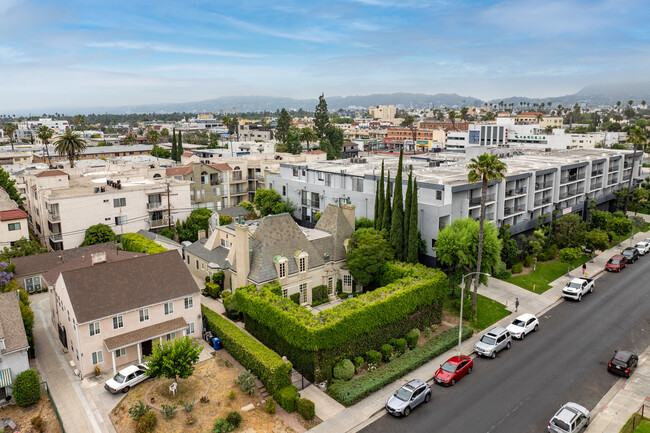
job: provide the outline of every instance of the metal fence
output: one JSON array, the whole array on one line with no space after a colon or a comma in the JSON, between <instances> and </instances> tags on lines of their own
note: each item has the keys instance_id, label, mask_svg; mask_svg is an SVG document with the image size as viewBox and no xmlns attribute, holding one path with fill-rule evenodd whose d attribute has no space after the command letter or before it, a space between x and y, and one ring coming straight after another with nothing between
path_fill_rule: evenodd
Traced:
<instances>
[{"instance_id":1,"label":"metal fence","mask_svg":"<svg viewBox=\"0 0 650 433\"><path fill-rule=\"evenodd\" d=\"M49 389L49 387L46 381L42 382L41 383L41 393L44 394L46 393L48 395L50 402L59 424L60 428L63 433L66 433L63 423L55 402L53 397Z\"/></svg>"},{"instance_id":2,"label":"metal fence","mask_svg":"<svg viewBox=\"0 0 650 433\"><path fill-rule=\"evenodd\" d=\"M638 409L631 417L620 432L621 433L632 433L639 425L645 418L648 421L650 421L649 416L650 418L650 399L646 398L646 400L642 403Z\"/></svg>"}]
</instances>

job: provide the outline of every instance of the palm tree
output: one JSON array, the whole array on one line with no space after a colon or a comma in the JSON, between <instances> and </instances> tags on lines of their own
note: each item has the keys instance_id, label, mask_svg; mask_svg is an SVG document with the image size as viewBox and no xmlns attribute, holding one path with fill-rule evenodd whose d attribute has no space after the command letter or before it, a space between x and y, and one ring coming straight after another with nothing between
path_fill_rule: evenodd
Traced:
<instances>
[{"instance_id":1,"label":"palm tree","mask_svg":"<svg viewBox=\"0 0 650 433\"><path fill-rule=\"evenodd\" d=\"M159 135L158 131L154 129L150 129L146 134L146 138L149 143L153 145L152 154L154 154L158 159L158 153L157 144L159 140Z\"/></svg>"},{"instance_id":2,"label":"palm tree","mask_svg":"<svg viewBox=\"0 0 650 433\"><path fill-rule=\"evenodd\" d=\"M642 99L641 104L643 108L644 110L646 106L646 102L644 99L643 101Z\"/></svg>"},{"instance_id":3,"label":"palm tree","mask_svg":"<svg viewBox=\"0 0 650 433\"><path fill-rule=\"evenodd\" d=\"M164 139L166 143L167 142L169 135L169 130L166 128L162 128L160 132L160 136L163 141Z\"/></svg>"},{"instance_id":4,"label":"palm tree","mask_svg":"<svg viewBox=\"0 0 650 433\"><path fill-rule=\"evenodd\" d=\"M621 101L617 101L616 103L617 109L620 113L620 111Z\"/></svg>"},{"instance_id":5,"label":"palm tree","mask_svg":"<svg viewBox=\"0 0 650 433\"><path fill-rule=\"evenodd\" d=\"M452 110L448 112L448 116L452 124L452 129L455 129L455 119L457 116L455 111L453 110Z\"/></svg>"},{"instance_id":6,"label":"palm tree","mask_svg":"<svg viewBox=\"0 0 650 433\"><path fill-rule=\"evenodd\" d=\"M318 136L316 132L312 129L309 127L305 127L300 130L300 140L306 142L307 144L307 152L311 151L310 150L310 144L311 142L315 142L318 140Z\"/></svg>"},{"instance_id":7,"label":"palm tree","mask_svg":"<svg viewBox=\"0 0 650 433\"><path fill-rule=\"evenodd\" d=\"M46 126L47 125L42 125L38 130L37 134L38 138L42 140L45 147L46 152L48 160L48 163L51 167L51 159L49 153L49 145L48 147L49 141L53 135L53 130Z\"/></svg>"},{"instance_id":8,"label":"palm tree","mask_svg":"<svg viewBox=\"0 0 650 433\"><path fill-rule=\"evenodd\" d=\"M485 207L487 192L488 182L493 181L500 181L504 179L507 171L507 165L503 162L499 160L497 156L485 153L477 158L473 158L467 167L470 171L468 173L468 182L475 183L481 180L481 198L479 222L478 254L476 271L480 273L481 269L483 242L483 236L485 213ZM477 273L474 286L472 305L472 311L476 313L476 304L479 281L481 275Z\"/></svg>"},{"instance_id":9,"label":"palm tree","mask_svg":"<svg viewBox=\"0 0 650 433\"><path fill-rule=\"evenodd\" d=\"M9 138L12 149L13 152L14 150L14 135L17 128L16 124L11 122L4 125L3 130L4 132Z\"/></svg>"},{"instance_id":10,"label":"palm tree","mask_svg":"<svg viewBox=\"0 0 650 433\"><path fill-rule=\"evenodd\" d=\"M87 147L85 140L70 129L67 129L65 133L56 140L55 144L55 149L60 156L67 156L70 162L70 167L74 168L74 161L80 153L82 153Z\"/></svg>"},{"instance_id":11,"label":"palm tree","mask_svg":"<svg viewBox=\"0 0 650 433\"><path fill-rule=\"evenodd\" d=\"M468 107L462 107L460 111L460 116L462 120L466 122L468 118Z\"/></svg>"},{"instance_id":12,"label":"palm tree","mask_svg":"<svg viewBox=\"0 0 650 433\"><path fill-rule=\"evenodd\" d=\"M630 172L630 178L628 182L628 188L625 201L624 212L627 212L629 197L632 186L632 181L634 177L634 158L636 158L636 153L639 146L643 149L647 140L646 134L642 128L638 126L634 126L629 133L627 142L633 145L633 156L632 169Z\"/></svg>"}]
</instances>

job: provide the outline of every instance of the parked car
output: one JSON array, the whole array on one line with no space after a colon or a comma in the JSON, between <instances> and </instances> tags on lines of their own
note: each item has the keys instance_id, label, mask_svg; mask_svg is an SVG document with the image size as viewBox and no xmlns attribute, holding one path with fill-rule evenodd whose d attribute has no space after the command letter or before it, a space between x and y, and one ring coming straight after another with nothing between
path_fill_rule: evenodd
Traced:
<instances>
[{"instance_id":1,"label":"parked car","mask_svg":"<svg viewBox=\"0 0 650 433\"><path fill-rule=\"evenodd\" d=\"M634 263L639 257L639 251L634 247L627 247L620 253L623 255L627 258L629 264L630 263Z\"/></svg>"},{"instance_id":2,"label":"parked car","mask_svg":"<svg viewBox=\"0 0 650 433\"><path fill-rule=\"evenodd\" d=\"M440 367L434 374L434 381L439 384L446 386L453 386L460 379L464 376L471 373L473 368L473 359L467 356L462 355L458 356L454 356L449 359L443 364Z\"/></svg>"},{"instance_id":3,"label":"parked car","mask_svg":"<svg viewBox=\"0 0 650 433\"><path fill-rule=\"evenodd\" d=\"M562 406L549 422L548 425L548 431L554 433L575 433L585 431L590 422L590 415L587 409L580 405L572 402L568 402Z\"/></svg>"},{"instance_id":4,"label":"parked car","mask_svg":"<svg viewBox=\"0 0 650 433\"><path fill-rule=\"evenodd\" d=\"M627 259L624 255L620 254L616 254L609 259L605 267L607 271L614 271L619 272L625 267L627 263Z\"/></svg>"},{"instance_id":5,"label":"parked car","mask_svg":"<svg viewBox=\"0 0 650 433\"><path fill-rule=\"evenodd\" d=\"M497 353L505 348L508 349L511 347L511 336L509 331L501 327L495 327L483 336L476 344L474 349L478 355L495 358Z\"/></svg>"},{"instance_id":6,"label":"parked car","mask_svg":"<svg viewBox=\"0 0 650 433\"><path fill-rule=\"evenodd\" d=\"M390 397L386 403L386 410L391 414L397 416L408 416L414 408L423 403L428 403L431 399L431 387L423 380L416 379L409 382L396 391L394 395Z\"/></svg>"},{"instance_id":7,"label":"parked car","mask_svg":"<svg viewBox=\"0 0 650 433\"><path fill-rule=\"evenodd\" d=\"M140 364L138 365L131 365L121 370L112 378L107 381L104 386L105 389L114 394L120 391L126 393L134 386L150 377L146 375L147 367L145 364Z\"/></svg>"},{"instance_id":8,"label":"parked car","mask_svg":"<svg viewBox=\"0 0 650 433\"><path fill-rule=\"evenodd\" d=\"M527 313L519 316L509 325L506 328L513 338L520 339L524 339L527 334L534 331L535 333L539 327L539 322L536 316Z\"/></svg>"},{"instance_id":9,"label":"parked car","mask_svg":"<svg viewBox=\"0 0 650 433\"><path fill-rule=\"evenodd\" d=\"M594 288L594 279L588 278L575 278L568 282L562 291L562 297L572 299L580 302L583 296L587 293L592 293Z\"/></svg>"},{"instance_id":10,"label":"parked car","mask_svg":"<svg viewBox=\"0 0 650 433\"><path fill-rule=\"evenodd\" d=\"M607 371L617 374L622 375L629 378L636 368L638 364L638 356L631 352L622 350L617 350L612 359L608 363Z\"/></svg>"},{"instance_id":11,"label":"parked car","mask_svg":"<svg viewBox=\"0 0 650 433\"><path fill-rule=\"evenodd\" d=\"M646 241L641 241L636 244L635 247L642 256L649 252L650 252L650 243Z\"/></svg>"}]
</instances>

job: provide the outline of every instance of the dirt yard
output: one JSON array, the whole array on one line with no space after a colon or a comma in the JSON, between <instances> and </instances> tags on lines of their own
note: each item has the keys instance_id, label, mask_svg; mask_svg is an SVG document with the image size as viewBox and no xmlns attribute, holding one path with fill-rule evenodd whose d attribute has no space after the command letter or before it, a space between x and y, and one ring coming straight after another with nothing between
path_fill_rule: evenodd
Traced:
<instances>
[{"instance_id":1,"label":"dirt yard","mask_svg":"<svg viewBox=\"0 0 650 433\"><path fill-rule=\"evenodd\" d=\"M135 429L135 422L129 417L128 410L140 400L144 401L147 391L150 406L160 407L161 404L178 404L178 411L175 418L166 421L158 408L152 409L157 415L156 432L164 432L195 431L200 432L211 431L215 420L219 417L225 418L229 411L240 411L244 421L237 431L252 433L294 433L295 431L284 422L278 414L280 408L276 405L276 415L267 414L261 396L257 391L251 396L244 394L235 382L240 371L218 353L213 359L196 364L195 376L202 376L205 380L198 377L192 377L186 380L179 380L177 397L170 395L168 389L172 381L164 378L150 379L132 389L110 414L117 433L132 433ZM194 409L190 412L185 412L182 401L191 403L195 399ZM207 388L205 382L210 386L207 395L209 402L203 404L199 400ZM243 407L252 403L256 408L246 412L242 411ZM188 417L194 418L193 424L188 424ZM229 398L232 390L235 394L235 399ZM151 397L154 397L154 403L150 403Z\"/></svg>"},{"instance_id":2,"label":"dirt yard","mask_svg":"<svg viewBox=\"0 0 650 433\"><path fill-rule=\"evenodd\" d=\"M40 416L42 420L42 424L44 428L43 432L50 433L60 433L62 432L53 408L47 395L43 395L40 401L36 404L28 407L22 408L12 405L5 406L0 409L0 418L11 418L18 425L20 433L37 433L38 431L32 426L31 421L35 417Z\"/></svg>"}]
</instances>

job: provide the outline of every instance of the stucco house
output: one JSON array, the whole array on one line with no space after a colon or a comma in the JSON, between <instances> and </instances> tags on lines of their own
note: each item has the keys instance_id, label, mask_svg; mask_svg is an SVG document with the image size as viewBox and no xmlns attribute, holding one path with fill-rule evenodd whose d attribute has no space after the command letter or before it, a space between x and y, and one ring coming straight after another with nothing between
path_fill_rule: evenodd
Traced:
<instances>
[{"instance_id":1,"label":"stucco house","mask_svg":"<svg viewBox=\"0 0 650 433\"><path fill-rule=\"evenodd\" d=\"M50 286L51 319L62 345L66 348L80 376L84 377L94 373L95 365L101 370L111 369L115 373L122 365L142 362L142 358L151 353L153 344L158 341L169 340L185 335L200 337L201 327L200 294L199 289L177 251L168 251L161 254L128 256L121 251L115 254L97 253L74 260L46 274L44 278L47 282L54 281Z\"/></svg>"},{"instance_id":2,"label":"stucco house","mask_svg":"<svg viewBox=\"0 0 650 433\"><path fill-rule=\"evenodd\" d=\"M20 310L19 301L19 294L17 290L12 292L0 293L0 402L7 400L12 394L12 385L18 375L29 368L28 352L29 346Z\"/></svg>"}]
</instances>

